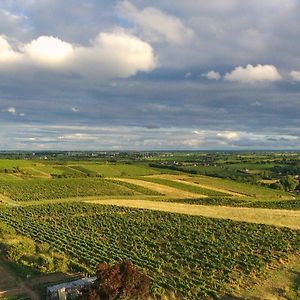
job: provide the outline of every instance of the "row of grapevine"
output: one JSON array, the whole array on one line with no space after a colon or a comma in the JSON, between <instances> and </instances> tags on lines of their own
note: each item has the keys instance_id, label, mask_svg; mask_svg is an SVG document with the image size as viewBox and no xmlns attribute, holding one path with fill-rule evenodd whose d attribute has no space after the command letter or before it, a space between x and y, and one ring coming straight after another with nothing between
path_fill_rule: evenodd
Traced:
<instances>
[{"instance_id":1,"label":"row of grapevine","mask_svg":"<svg viewBox=\"0 0 300 300\"><path fill-rule=\"evenodd\" d=\"M8 208L0 210L0 219L16 229L20 234L28 236L39 242L48 242L56 251L66 253L71 259L83 265L92 272L98 263L105 261L110 263L124 259L129 259L141 268L145 269L153 280L153 293L159 293L163 290L173 290L187 299L202 299L215 298L226 291L226 287L253 273L259 272L267 265L279 259L286 259L290 253L300 253L300 235L298 231L282 228L224 220L219 220L175 214L108 206L100 206L89 204L72 203L74 204L62 204Z\"/></svg>"}]
</instances>

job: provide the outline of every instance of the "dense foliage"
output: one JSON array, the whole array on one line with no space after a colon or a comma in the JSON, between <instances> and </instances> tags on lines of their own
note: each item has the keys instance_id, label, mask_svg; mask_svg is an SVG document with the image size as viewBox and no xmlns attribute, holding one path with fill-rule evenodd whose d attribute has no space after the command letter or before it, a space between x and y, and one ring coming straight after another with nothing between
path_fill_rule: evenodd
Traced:
<instances>
[{"instance_id":1,"label":"dense foliage","mask_svg":"<svg viewBox=\"0 0 300 300\"><path fill-rule=\"evenodd\" d=\"M129 261L123 261L111 266L106 263L102 263L98 265L96 273L97 279L85 294L83 299L88 300L148 300L150 295L150 279L146 275L142 273Z\"/></svg>"},{"instance_id":2,"label":"dense foliage","mask_svg":"<svg viewBox=\"0 0 300 300\"><path fill-rule=\"evenodd\" d=\"M49 205L7 208L0 210L0 219L14 228L18 233L29 237L40 243L48 242L55 251L66 253L70 260L69 265L74 269L84 269L92 274L95 267L102 262L113 263L120 260L129 259L136 265L147 270L154 283L152 290L152 294L161 294L165 290L172 290L181 295L185 299L204 299L215 298L219 295L224 293L232 286L237 286L242 279L251 274L259 272L268 264L286 258L292 253L300 253L300 238L299 231L262 225L205 218L135 209L74 203L74 204Z\"/></svg>"}]
</instances>

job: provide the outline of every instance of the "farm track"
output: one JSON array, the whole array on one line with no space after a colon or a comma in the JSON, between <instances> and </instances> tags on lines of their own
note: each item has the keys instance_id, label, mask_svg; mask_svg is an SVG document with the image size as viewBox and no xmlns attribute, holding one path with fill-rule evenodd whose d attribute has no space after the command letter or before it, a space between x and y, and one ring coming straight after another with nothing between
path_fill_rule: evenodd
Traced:
<instances>
[{"instance_id":1,"label":"farm track","mask_svg":"<svg viewBox=\"0 0 300 300\"><path fill-rule=\"evenodd\" d=\"M121 178L112 178L121 181L122 181L138 185L149 189L160 193L167 197L176 198L205 198L208 196L204 195L198 194L171 187L161 184L154 183L142 180L142 179Z\"/></svg>"},{"instance_id":2,"label":"farm track","mask_svg":"<svg viewBox=\"0 0 300 300\"><path fill-rule=\"evenodd\" d=\"M144 200L112 199L110 200L91 200L85 202L103 205L113 205L133 208L137 208L184 214L196 216L201 216L222 219L228 219L252 223L271 225L281 227L288 227L294 229L300 229L300 211L285 210L256 208L233 207L198 205L186 204Z\"/></svg>"}]
</instances>

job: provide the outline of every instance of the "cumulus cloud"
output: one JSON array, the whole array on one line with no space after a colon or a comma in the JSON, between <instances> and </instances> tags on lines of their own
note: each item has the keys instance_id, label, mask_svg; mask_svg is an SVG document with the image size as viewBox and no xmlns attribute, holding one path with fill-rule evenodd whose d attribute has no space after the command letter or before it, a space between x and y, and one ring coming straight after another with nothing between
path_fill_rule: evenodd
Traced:
<instances>
[{"instance_id":1,"label":"cumulus cloud","mask_svg":"<svg viewBox=\"0 0 300 300\"><path fill-rule=\"evenodd\" d=\"M210 71L209 71L206 73L201 74L201 76L206 78L210 80L219 80L221 77L220 73L213 70L212 70Z\"/></svg>"},{"instance_id":2,"label":"cumulus cloud","mask_svg":"<svg viewBox=\"0 0 300 300\"><path fill-rule=\"evenodd\" d=\"M117 6L117 8L120 14L136 24L146 38L152 40L150 41L159 42L166 41L171 43L180 44L194 36L193 35L193 31L189 27L185 26L182 22L178 17L167 14L156 8L152 7L147 7L141 10L140 10L129 1L125 0L120 2Z\"/></svg>"},{"instance_id":3,"label":"cumulus cloud","mask_svg":"<svg viewBox=\"0 0 300 300\"><path fill-rule=\"evenodd\" d=\"M267 82L271 82L281 80L282 78L276 67L272 65L263 65L259 64L255 66L249 64L245 67L240 67L242 66L237 67L232 71L230 73L226 73L224 77L225 80L228 81L246 83Z\"/></svg>"},{"instance_id":4,"label":"cumulus cloud","mask_svg":"<svg viewBox=\"0 0 300 300\"><path fill-rule=\"evenodd\" d=\"M294 81L300 81L300 71L291 71L289 74Z\"/></svg>"},{"instance_id":5,"label":"cumulus cloud","mask_svg":"<svg viewBox=\"0 0 300 300\"><path fill-rule=\"evenodd\" d=\"M72 45L57 38L50 36L42 36L37 39L32 41L24 46L24 53L35 62L48 65L58 65L63 63L73 55L74 50Z\"/></svg>"},{"instance_id":6,"label":"cumulus cloud","mask_svg":"<svg viewBox=\"0 0 300 300\"><path fill-rule=\"evenodd\" d=\"M76 73L80 75L99 79L103 79L118 77L125 78L133 75L140 71L150 71L156 66L156 58L151 45L134 36L123 31L119 30L111 33L100 33L94 41L88 46L74 45L51 36L42 36L26 44L18 44L18 51L13 50L6 37L0 37L0 64L16 65L20 63L29 66L35 66L45 68L49 68L54 67L59 70L63 71Z\"/></svg>"}]
</instances>

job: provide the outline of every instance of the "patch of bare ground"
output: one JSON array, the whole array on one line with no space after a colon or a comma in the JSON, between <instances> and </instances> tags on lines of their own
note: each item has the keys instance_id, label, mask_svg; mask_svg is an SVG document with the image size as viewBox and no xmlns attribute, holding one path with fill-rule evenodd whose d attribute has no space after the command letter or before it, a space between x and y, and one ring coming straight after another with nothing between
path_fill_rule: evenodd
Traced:
<instances>
[{"instance_id":1,"label":"patch of bare ground","mask_svg":"<svg viewBox=\"0 0 300 300\"><path fill-rule=\"evenodd\" d=\"M29 297L34 300L39 300L40 298L38 294L33 290L28 287L25 283L17 279L10 271L6 266L3 261L3 260L0 259L0 298L11 296L25 295Z\"/></svg>"},{"instance_id":2,"label":"patch of bare ground","mask_svg":"<svg viewBox=\"0 0 300 300\"><path fill-rule=\"evenodd\" d=\"M50 285L72 278L77 275L71 275L60 273L47 274L43 274L37 277L30 279L21 279L14 275L7 266L4 259L0 259L0 299L5 297L20 296L20 295L29 297L30 299L37 300L41 300L42 298L38 291L37 291L35 287L43 284Z\"/></svg>"}]
</instances>

